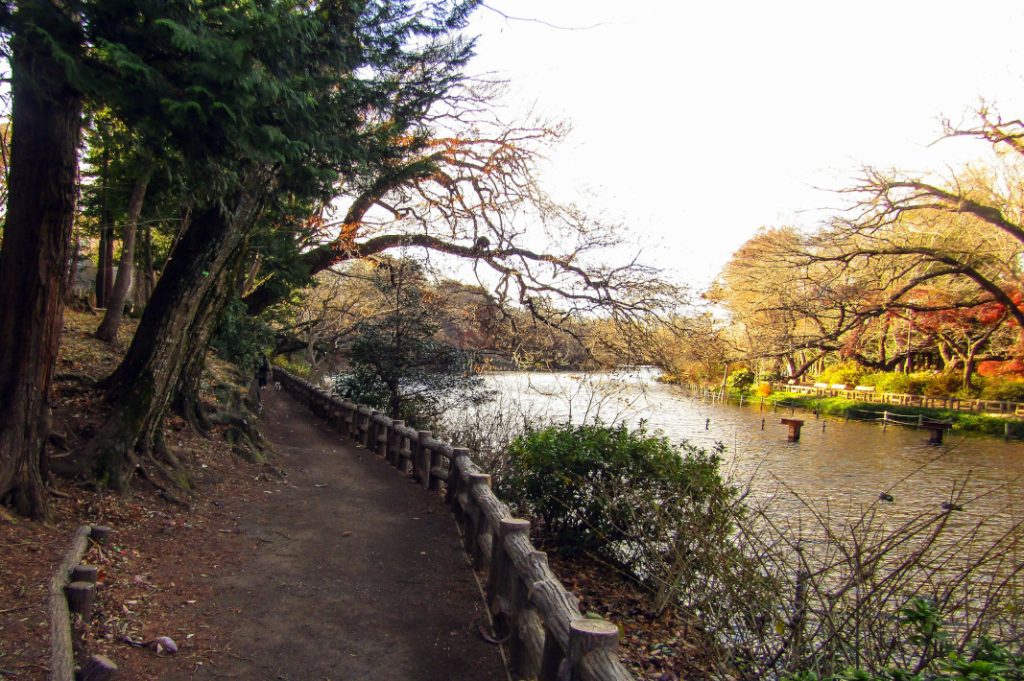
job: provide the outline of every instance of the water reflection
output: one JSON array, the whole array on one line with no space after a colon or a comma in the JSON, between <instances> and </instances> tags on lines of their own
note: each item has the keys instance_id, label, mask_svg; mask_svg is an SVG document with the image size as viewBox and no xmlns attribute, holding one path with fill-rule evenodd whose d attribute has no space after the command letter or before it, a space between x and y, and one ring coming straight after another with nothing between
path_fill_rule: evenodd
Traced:
<instances>
[{"instance_id":1,"label":"water reflection","mask_svg":"<svg viewBox=\"0 0 1024 681\"><path fill-rule=\"evenodd\" d=\"M779 420L790 415L789 409L773 412L770 407L711 404L684 395L676 388L658 383L654 371L642 370L601 374L537 373L520 372L489 375L488 383L526 415L579 422L599 419L607 423L646 424L675 441L686 440L708 447L720 442L726 446L725 469L733 480L750 483L754 493L762 498L777 497L781 504L794 506L793 492L820 510L838 517L856 517L873 504L894 520L941 510L941 505L954 499L965 508L958 523L973 524L983 517L990 517L1003 529L1022 517L1021 498L1024 475L1024 442L949 433L941 446L929 445L927 431L826 417L818 419L811 413L797 412L794 417L806 420L799 443L786 442L787 428ZM878 501L882 493L892 496L892 503Z\"/></svg>"}]
</instances>

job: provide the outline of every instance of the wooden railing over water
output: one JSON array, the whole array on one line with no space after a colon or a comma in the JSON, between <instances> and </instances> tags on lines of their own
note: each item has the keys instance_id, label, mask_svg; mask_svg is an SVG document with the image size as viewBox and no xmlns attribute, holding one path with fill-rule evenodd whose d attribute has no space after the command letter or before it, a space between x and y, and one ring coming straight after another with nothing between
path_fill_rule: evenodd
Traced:
<instances>
[{"instance_id":1,"label":"wooden railing over water","mask_svg":"<svg viewBox=\"0 0 1024 681\"><path fill-rule=\"evenodd\" d=\"M633 677L618 658L619 627L607 621L583 617L575 597L567 591L548 566L546 554L537 550L530 541L530 521L514 518L508 508L491 490L491 478L470 459L469 452L432 437L431 431L418 431L367 407L337 397L276 367L273 378L315 414L323 418L342 436L363 447L371 449L404 474L412 477L429 490L443 492L463 533L464 543L475 569L487 576L485 593L498 636L508 640L509 662L513 678L535 678L541 681L633 681Z\"/></svg>"},{"instance_id":2,"label":"wooden railing over water","mask_svg":"<svg viewBox=\"0 0 1024 681\"><path fill-rule=\"evenodd\" d=\"M989 400L949 397L932 397L919 395L896 393L878 393L870 390L821 385L792 385L774 382L771 389L775 392L788 392L825 397L840 397L858 401L897 406L908 406L1000 415L1024 415L1024 404L1018 402L998 400Z\"/></svg>"},{"instance_id":3,"label":"wooden railing over water","mask_svg":"<svg viewBox=\"0 0 1024 681\"><path fill-rule=\"evenodd\" d=\"M794 393L819 397L840 397L856 401L897 406L909 406L1005 416L1024 416L1024 403L1010 401L988 400L948 397L932 397L919 395L896 393L878 393L864 386L851 389L825 385L812 385L771 383L772 393ZM721 401L729 399L727 393L719 388L712 389L698 384L682 384L691 394L702 399ZM763 403L765 398L747 397L747 403L761 399ZM769 404L775 401L768 397Z\"/></svg>"}]
</instances>

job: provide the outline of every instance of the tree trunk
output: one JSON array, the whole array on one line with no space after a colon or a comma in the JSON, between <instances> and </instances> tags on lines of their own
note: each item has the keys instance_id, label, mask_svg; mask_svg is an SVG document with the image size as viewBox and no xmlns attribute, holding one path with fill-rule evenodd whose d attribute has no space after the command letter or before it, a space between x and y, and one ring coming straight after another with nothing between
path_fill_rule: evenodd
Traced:
<instances>
[{"instance_id":1,"label":"tree trunk","mask_svg":"<svg viewBox=\"0 0 1024 681\"><path fill-rule=\"evenodd\" d=\"M66 292L69 296L72 293L75 287L78 275L80 249L81 247L80 240L77 236L74 240L74 244L68 264L67 282L68 281Z\"/></svg>"},{"instance_id":2,"label":"tree trunk","mask_svg":"<svg viewBox=\"0 0 1024 681\"><path fill-rule=\"evenodd\" d=\"M109 152L105 150L103 157L101 169L102 194L97 269L96 274L95 289L96 307L105 309L113 278L113 261L112 218L109 208Z\"/></svg>"},{"instance_id":3,"label":"tree trunk","mask_svg":"<svg viewBox=\"0 0 1024 681\"><path fill-rule=\"evenodd\" d=\"M106 314L95 334L97 338L106 342L115 342L132 284L132 272L134 268L135 237L146 191L152 171L151 167L146 169L136 181L129 202L127 219L123 232L121 257L114 287L107 304Z\"/></svg>"},{"instance_id":4,"label":"tree trunk","mask_svg":"<svg viewBox=\"0 0 1024 681\"><path fill-rule=\"evenodd\" d=\"M964 363L962 386L965 391L969 391L973 388L972 379L975 368L976 358L974 349L972 348L966 355Z\"/></svg>"},{"instance_id":5,"label":"tree trunk","mask_svg":"<svg viewBox=\"0 0 1024 681\"><path fill-rule=\"evenodd\" d=\"M11 75L13 106L12 154L6 223L0 259L0 472L0 499L12 501L20 512L34 516L45 515L46 508L42 475L42 462L48 430L50 389L59 344L67 277L67 266L76 200L77 155L81 128L82 96L68 85L63 69L46 41L16 33L12 40ZM60 43L66 57L76 58L81 38L78 28L52 7L38 8L19 6L19 14Z\"/></svg>"},{"instance_id":6,"label":"tree trunk","mask_svg":"<svg viewBox=\"0 0 1024 681\"><path fill-rule=\"evenodd\" d=\"M153 291L155 280L155 273L152 254L152 226L148 224L144 227L142 243L143 248L142 255L142 267L143 271L140 280L142 292L140 309L148 303Z\"/></svg>"},{"instance_id":7,"label":"tree trunk","mask_svg":"<svg viewBox=\"0 0 1024 681\"><path fill-rule=\"evenodd\" d=\"M239 248L233 265L226 268L217 286L212 289L205 300L188 336L189 348L186 353L186 363L177 384L171 408L195 429L204 434L212 429L212 425L202 408L200 400L200 389L208 346L215 330L217 321L237 290L235 284L244 261L246 248Z\"/></svg>"},{"instance_id":8,"label":"tree trunk","mask_svg":"<svg viewBox=\"0 0 1024 681\"><path fill-rule=\"evenodd\" d=\"M121 364L104 383L113 406L111 415L74 462L79 467L89 470L113 489L125 490L137 462L137 452L145 452L150 448L166 409L173 397L190 354L205 351L210 336L196 325L214 287L227 283L231 267L260 208L259 198L264 195L257 187L268 184L268 178L254 172L251 189L239 191L234 200L234 210L229 214L216 205L194 215L187 231L178 241L140 321L139 327Z\"/></svg>"}]
</instances>

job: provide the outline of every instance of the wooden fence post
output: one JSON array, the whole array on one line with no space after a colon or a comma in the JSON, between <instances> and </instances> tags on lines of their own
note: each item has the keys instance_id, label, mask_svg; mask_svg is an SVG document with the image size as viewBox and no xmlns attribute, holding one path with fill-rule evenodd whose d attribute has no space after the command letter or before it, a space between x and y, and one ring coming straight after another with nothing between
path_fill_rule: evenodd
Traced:
<instances>
[{"instance_id":1,"label":"wooden fence post","mask_svg":"<svg viewBox=\"0 0 1024 681\"><path fill-rule=\"evenodd\" d=\"M418 433L418 444L417 455L414 461L414 476L424 487L429 488L430 480L430 465L431 453L430 449L427 445L427 441L431 438L432 432L425 430L421 430L416 432Z\"/></svg>"},{"instance_id":2,"label":"wooden fence post","mask_svg":"<svg viewBox=\"0 0 1024 681\"><path fill-rule=\"evenodd\" d=\"M393 466L398 468L400 459L400 451L402 447L404 436L402 432L405 426L405 420L392 420L391 437L389 443L389 448L387 460Z\"/></svg>"},{"instance_id":3,"label":"wooden fence post","mask_svg":"<svg viewBox=\"0 0 1024 681\"><path fill-rule=\"evenodd\" d=\"M619 640L619 631L617 626L607 621L594 619L583 618L573 621L570 626L569 639L569 645L564 663L567 667L567 674L561 674L561 678L566 678L570 681L577 681L581 680L580 666L584 657L592 651L601 650L612 652L617 651Z\"/></svg>"},{"instance_id":4,"label":"wooden fence post","mask_svg":"<svg viewBox=\"0 0 1024 681\"><path fill-rule=\"evenodd\" d=\"M389 428L387 416L378 416L376 444L375 450L378 455L386 459L388 455L388 444L390 435L393 425Z\"/></svg>"},{"instance_id":5,"label":"wooden fence post","mask_svg":"<svg viewBox=\"0 0 1024 681\"><path fill-rule=\"evenodd\" d=\"M488 605L494 618L496 633L500 638L510 634L512 604L515 578L514 569L506 549L505 542L508 537L514 535L524 535L529 542L530 521L524 519L506 518L500 521L492 548L492 557L486 590Z\"/></svg>"},{"instance_id":6,"label":"wooden fence post","mask_svg":"<svg viewBox=\"0 0 1024 681\"><path fill-rule=\"evenodd\" d=\"M402 432L401 444L398 455L398 461L397 466L400 472L404 475L408 474L409 462L412 460L414 447L416 446L412 438L407 435L407 432Z\"/></svg>"},{"instance_id":7,"label":"wooden fence post","mask_svg":"<svg viewBox=\"0 0 1024 681\"><path fill-rule=\"evenodd\" d=\"M368 418L366 439L364 446L368 449L375 452L376 450L377 435L379 426L377 421L382 412L373 409Z\"/></svg>"},{"instance_id":8,"label":"wooden fence post","mask_svg":"<svg viewBox=\"0 0 1024 681\"><path fill-rule=\"evenodd\" d=\"M469 484L467 492L468 506L466 517L465 538L474 567L478 570L484 568L485 558L482 543L482 538L489 530L487 519L475 498L478 488L491 486L491 476L483 473L474 473L469 475Z\"/></svg>"},{"instance_id":9,"label":"wooden fence post","mask_svg":"<svg viewBox=\"0 0 1024 681\"><path fill-rule=\"evenodd\" d=\"M355 404L350 400L346 399L343 403L343 408L342 423L340 424L341 434L346 440L351 441L353 433L353 427L355 415Z\"/></svg>"},{"instance_id":10,"label":"wooden fence post","mask_svg":"<svg viewBox=\"0 0 1024 681\"><path fill-rule=\"evenodd\" d=\"M461 509L458 508L458 501L457 496L460 491L461 481L461 477L465 469L465 464L469 459L469 450L465 448L454 448L452 456L449 465L448 478L446 482L446 495L445 499L446 503L452 506L457 520L461 522Z\"/></svg>"}]
</instances>

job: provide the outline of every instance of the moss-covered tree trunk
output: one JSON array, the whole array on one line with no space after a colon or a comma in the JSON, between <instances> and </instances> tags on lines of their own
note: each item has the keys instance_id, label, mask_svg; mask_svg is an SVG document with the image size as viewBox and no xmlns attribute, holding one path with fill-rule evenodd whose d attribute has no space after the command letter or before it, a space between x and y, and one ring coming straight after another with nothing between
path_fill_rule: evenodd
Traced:
<instances>
[{"instance_id":1,"label":"moss-covered tree trunk","mask_svg":"<svg viewBox=\"0 0 1024 681\"><path fill-rule=\"evenodd\" d=\"M149 452L190 357L206 351L213 325L203 323L204 308L215 294L214 289L227 283L231 277L226 276L239 256L247 234L259 210L259 192L254 189L237 193L229 210L219 206L209 207L195 214L186 232L178 241L140 321L139 327L121 364L104 383L112 408L111 414L77 460L78 466L87 468L92 475L113 489L125 490L141 455Z\"/></svg>"},{"instance_id":2,"label":"moss-covered tree trunk","mask_svg":"<svg viewBox=\"0 0 1024 681\"><path fill-rule=\"evenodd\" d=\"M212 429L212 424L203 410L200 400L201 381L205 366L206 350L214 334L218 320L237 290L239 275L243 268L247 249L239 248L233 263L225 269L217 286L212 288L193 324L193 328L189 335L188 343L196 346L186 351L186 361L177 384L171 407L175 412L183 418L194 428L204 433Z\"/></svg>"},{"instance_id":3,"label":"moss-covered tree trunk","mask_svg":"<svg viewBox=\"0 0 1024 681\"><path fill-rule=\"evenodd\" d=\"M77 154L81 128L81 95L68 84L60 59L73 59L81 40L79 29L54 4L18 3L20 19L34 23L34 29L16 34L12 40L11 79L13 106L12 150L7 211L0 262L0 498L12 502L21 513L42 516L46 509L41 470L44 447L48 434L50 389L59 343L68 272L67 268L76 198ZM52 51L57 44L64 45L66 52L58 58Z\"/></svg>"}]
</instances>

